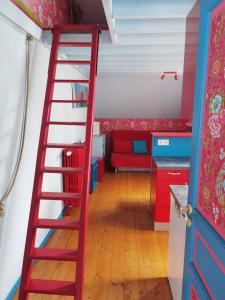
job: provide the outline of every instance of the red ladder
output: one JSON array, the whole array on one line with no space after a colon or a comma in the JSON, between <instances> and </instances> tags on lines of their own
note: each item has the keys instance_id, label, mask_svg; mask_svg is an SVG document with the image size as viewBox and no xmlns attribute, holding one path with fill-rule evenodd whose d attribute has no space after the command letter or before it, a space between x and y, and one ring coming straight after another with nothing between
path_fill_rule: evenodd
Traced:
<instances>
[{"instance_id":1,"label":"red ladder","mask_svg":"<svg viewBox=\"0 0 225 300\"><path fill-rule=\"evenodd\" d=\"M56 26L53 31L53 36L49 67L47 84L38 149L36 166L31 205L27 233L19 295L19 300L23 300L28 299L28 293L34 293L72 296L78 300L83 299L84 272L85 249L87 230L88 209L90 174L91 149L92 141L93 117L93 110L97 64L99 33L99 27L90 25L67 25L63 26ZM50 280L32 279L32 260L39 260L76 261L76 269L73 282ZM35 241L37 228L61 229L78 230L79 235L78 240L78 246L77 250L61 249L35 248ZM66 220L39 219L40 200L71 200L80 205L80 219L77 221ZM42 192L43 175L46 173L70 174L79 173L83 173L83 181L81 193L70 193ZM64 149L73 147L84 148L85 153L84 158L84 168L46 167L45 164L46 152L48 148L60 148ZM69 144L48 143L48 133L50 125L73 125L86 126L86 134L85 143L81 144ZM87 107L87 118L86 122L65 122L51 121L51 107L56 101L59 103L86 103ZM88 100L53 100L54 87L55 83L72 83L70 82L88 83ZM88 64L90 68L89 80L64 80L56 79L56 69L58 64ZM90 61L74 61L58 60L59 47L91 47L91 57ZM92 35L92 40L89 42L63 42L60 40L61 34L74 33L88 33Z\"/></svg>"}]
</instances>

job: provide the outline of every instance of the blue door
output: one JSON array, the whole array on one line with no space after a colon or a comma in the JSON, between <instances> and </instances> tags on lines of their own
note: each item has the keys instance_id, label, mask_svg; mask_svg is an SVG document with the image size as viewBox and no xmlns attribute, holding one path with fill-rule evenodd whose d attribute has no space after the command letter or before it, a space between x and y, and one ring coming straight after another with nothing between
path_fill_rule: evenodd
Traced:
<instances>
[{"instance_id":1,"label":"blue door","mask_svg":"<svg viewBox=\"0 0 225 300\"><path fill-rule=\"evenodd\" d=\"M197 74L195 90L195 98L193 122L193 135L189 197L189 202L194 210L190 212L189 217L191 221L191 227L187 229L184 275L182 300L206 300L210 299L221 300L225 300L225 0L202 0L200 3L200 24L199 41L197 61Z\"/></svg>"}]
</instances>

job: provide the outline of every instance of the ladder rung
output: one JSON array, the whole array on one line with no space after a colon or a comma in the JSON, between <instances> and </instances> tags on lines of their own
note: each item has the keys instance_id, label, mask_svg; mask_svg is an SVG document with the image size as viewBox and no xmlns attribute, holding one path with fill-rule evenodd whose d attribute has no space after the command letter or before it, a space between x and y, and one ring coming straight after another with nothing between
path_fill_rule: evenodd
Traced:
<instances>
[{"instance_id":1,"label":"ladder rung","mask_svg":"<svg viewBox=\"0 0 225 300\"><path fill-rule=\"evenodd\" d=\"M46 260L53 260L72 261L77 261L78 254L77 256L77 250L66 249L62 249L44 248L34 248L29 256L31 259Z\"/></svg>"},{"instance_id":2,"label":"ladder rung","mask_svg":"<svg viewBox=\"0 0 225 300\"><path fill-rule=\"evenodd\" d=\"M59 64L68 64L72 65L70 64L81 65L90 65L91 63L91 61L87 61L81 60L82 61L76 60L56 60L56 63Z\"/></svg>"},{"instance_id":3,"label":"ladder rung","mask_svg":"<svg viewBox=\"0 0 225 300\"><path fill-rule=\"evenodd\" d=\"M79 230L79 225L80 223L78 222L65 219L61 219L57 220L53 219L40 219L34 224L34 228L43 228L60 229L77 230Z\"/></svg>"},{"instance_id":4,"label":"ladder rung","mask_svg":"<svg viewBox=\"0 0 225 300\"><path fill-rule=\"evenodd\" d=\"M26 292L35 293L52 294L59 295L74 296L75 294L76 287L74 282L63 281L47 280L31 279L26 286L25 289Z\"/></svg>"},{"instance_id":5,"label":"ladder rung","mask_svg":"<svg viewBox=\"0 0 225 300\"><path fill-rule=\"evenodd\" d=\"M53 125L72 125L76 126L74 125L81 126L85 126L88 124L85 122L73 122L57 121L51 121L46 124Z\"/></svg>"},{"instance_id":6,"label":"ladder rung","mask_svg":"<svg viewBox=\"0 0 225 300\"><path fill-rule=\"evenodd\" d=\"M47 145L46 143L44 147L47 148L62 148L69 149L67 148L71 149L72 148L81 149L85 148L85 143L81 143L67 144L52 143L48 143Z\"/></svg>"},{"instance_id":7,"label":"ladder rung","mask_svg":"<svg viewBox=\"0 0 225 300\"><path fill-rule=\"evenodd\" d=\"M50 102L55 103L72 103L77 104L75 103L83 104L87 104L88 102L88 100L53 100Z\"/></svg>"},{"instance_id":8,"label":"ladder rung","mask_svg":"<svg viewBox=\"0 0 225 300\"><path fill-rule=\"evenodd\" d=\"M75 174L82 173L83 171L83 169L81 168L63 167L45 167L40 171L43 173L54 173L71 174Z\"/></svg>"},{"instance_id":9,"label":"ladder rung","mask_svg":"<svg viewBox=\"0 0 225 300\"><path fill-rule=\"evenodd\" d=\"M80 200L81 196L81 194L79 193L73 193L57 192L42 192L39 196L38 198L40 199L51 200Z\"/></svg>"},{"instance_id":10,"label":"ladder rung","mask_svg":"<svg viewBox=\"0 0 225 300\"><path fill-rule=\"evenodd\" d=\"M55 79L54 82L57 83L89 83L89 80L81 80L77 79L79 80L71 79L66 79L68 80L64 79Z\"/></svg>"},{"instance_id":11,"label":"ladder rung","mask_svg":"<svg viewBox=\"0 0 225 300\"><path fill-rule=\"evenodd\" d=\"M92 47L93 45L93 43L89 42L59 42L59 47Z\"/></svg>"}]
</instances>

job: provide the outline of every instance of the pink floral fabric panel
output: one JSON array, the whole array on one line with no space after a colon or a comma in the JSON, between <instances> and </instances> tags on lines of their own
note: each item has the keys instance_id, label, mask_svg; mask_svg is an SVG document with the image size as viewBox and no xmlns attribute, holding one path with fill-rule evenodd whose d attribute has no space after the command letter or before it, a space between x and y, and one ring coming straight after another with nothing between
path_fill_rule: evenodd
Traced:
<instances>
[{"instance_id":1,"label":"pink floral fabric panel","mask_svg":"<svg viewBox=\"0 0 225 300\"><path fill-rule=\"evenodd\" d=\"M155 131L186 131L187 129L187 120L181 119L135 119L131 118L126 119L108 118L98 118L95 120L100 122L100 127L101 133L105 133L110 132L113 130L124 130Z\"/></svg>"},{"instance_id":2,"label":"pink floral fabric panel","mask_svg":"<svg viewBox=\"0 0 225 300\"><path fill-rule=\"evenodd\" d=\"M198 209L207 220L222 237L225 238L225 1L223 0L221 8L212 14L211 22L209 48L208 65L206 89L204 108L203 127L202 135L201 158L199 186Z\"/></svg>"},{"instance_id":3,"label":"pink floral fabric panel","mask_svg":"<svg viewBox=\"0 0 225 300\"><path fill-rule=\"evenodd\" d=\"M10 0L14 3L24 11L34 22L43 27L52 27L57 24L68 24L70 20L70 0Z\"/></svg>"}]
</instances>

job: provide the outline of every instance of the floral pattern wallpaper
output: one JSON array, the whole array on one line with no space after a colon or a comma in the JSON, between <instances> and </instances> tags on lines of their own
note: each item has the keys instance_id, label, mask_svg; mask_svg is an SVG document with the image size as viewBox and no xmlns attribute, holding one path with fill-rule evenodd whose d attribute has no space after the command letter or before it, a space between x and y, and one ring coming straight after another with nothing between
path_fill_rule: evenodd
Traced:
<instances>
[{"instance_id":1,"label":"floral pattern wallpaper","mask_svg":"<svg viewBox=\"0 0 225 300\"><path fill-rule=\"evenodd\" d=\"M70 22L70 0L10 0L15 4L22 10L38 25L43 28L46 27L51 27L57 24L69 24Z\"/></svg>"},{"instance_id":2,"label":"floral pattern wallpaper","mask_svg":"<svg viewBox=\"0 0 225 300\"><path fill-rule=\"evenodd\" d=\"M114 130L129 130L150 131L186 131L190 129L187 125L187 119L134 119L130 118L130 119L107 118L97 118L94 120L100 122L100 133L106 135L106 160L109 160L111 149L111 132Z\"/></svg>"},{"instance_id":3,"label":"floral pattern wallpaper","mask_svg":"<svg viewBox=\"0 0 225 300\"><path fill-rule=\"evenodd\" d=\"M216 12L212 13L211 22L209 48L208 65L206 89L204 109L202 139L201 154L201 170L199 184L199 193L198 208L201 213L222 237L225 238L225 5Z\"/></svg>"}]
</instances>

